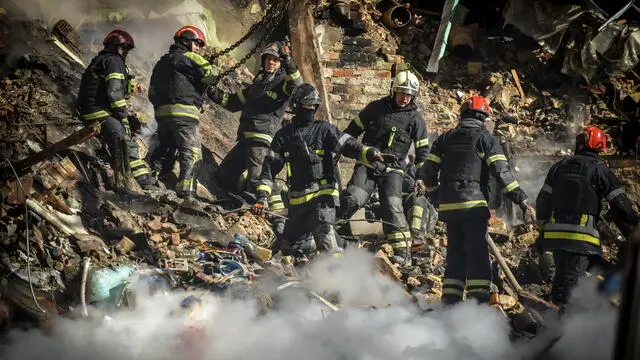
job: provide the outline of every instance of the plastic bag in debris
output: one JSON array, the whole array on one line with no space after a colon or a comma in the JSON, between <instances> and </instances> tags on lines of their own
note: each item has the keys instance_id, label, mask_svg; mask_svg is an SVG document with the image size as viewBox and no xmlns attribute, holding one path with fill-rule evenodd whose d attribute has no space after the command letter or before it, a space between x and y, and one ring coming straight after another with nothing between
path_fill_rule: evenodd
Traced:
<instances>
[{"instance_id":1,"label":"plastic bag in debris","mask_svg":"<svg viewBox=\"0 0 640 360\"><path fill-rule=\"evenodd\" d=\"M120 265L114 269L108 268L104 268L93 271L89 274L89 279L87 285L87 298L88 302L95 302L108 300L113 301L119 296L121 287L129 281L134 271L134 267L132 264Z\"/></svg>"},{"instance_id":2,"label":"plastic bag in debris","mask_svg":"<svg viewBox=\"0 0 640 360\"><path fill-rule=\"evenodd\" d=\"M38 289L44 291L62 291L66 288L61 278L60 272L54 269L35 267L31 267L31 283ZM29 282L29 275L26 268L17 268L9 265L9 270L20 279Z\"/></svg>"}]
</instances>

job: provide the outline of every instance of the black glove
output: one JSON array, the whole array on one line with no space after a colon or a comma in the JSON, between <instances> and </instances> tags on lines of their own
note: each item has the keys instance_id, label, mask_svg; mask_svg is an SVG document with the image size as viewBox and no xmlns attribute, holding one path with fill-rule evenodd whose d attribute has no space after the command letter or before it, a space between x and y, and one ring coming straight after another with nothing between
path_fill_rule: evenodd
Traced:
<instances>
[{"instance_id":1,"label":"black glove","mask_svg":"<svg viewBox=\"0 0 640 360\"><path fill-rule=\"evenodd\" d=\"M252 208L252 212L257 215L264 215L266 210L268 210L268 199L265 197L259 197L256 201Z\"/></svg>"},{"instance_id":2,"label":"black glove","mask_svg":"<svg viewBox=\"0 0 640 360\"><path fill-rule=\"evenodd\" d=\"M133 134L140 134L140 131L142 127L142 124L137 114L133 113L128 116L130 132Z\"/></svg>"},{"instance_id":3,"label":"black glove","mask_svg":"<svg viewBox=\"0 0 640 360\"><path fill-rule=\"evenodd\" d=\"M366 153L365 155L367 162L371 163L372 164L376 162L384 162L381 152L374 148L369 148Z\"/></svg>"},{"instance_id":4,"label":"black glove","mask_svg":"<svg viewBox=\"0 0 640 360\"><path fill-rule=\"evenodd\" d=\"M217 87L211 86L210 85L207 89L207 96L215 103L220 104L224 106L224 100L227 94L224 91Z\"/></svg>"},{"instance_id":5,"label":"black glove","mask_svg":"<svg viewBox=\"0 0 640 360\"><path fill-rule=\"evenodd\" d=\"M289 46L286 42L281 42L278 50L280 59L283 67L287 74L292 74L299 70L298 69L296 64L291 55L291 52Z\"/></svg>"},{"instance_id":6,"label":"black glove","mask_svg":"<svg viewBox=\"0 0 640 360\"><path fill-rule=\"evenodd\" d=\"M417 179L412 187L412 192L416 193L417 196L424 196L426 192L426 187L423 181L424 180L419 179L418 180Z\"/></svg>"},{"instance_id":7,"label":"black glove","mask_svg":"<svg viewBox=\"0 0 640 360\"><path fill-rule=\"evenodd\" d=\"M535 219L532 212L530 207L526 200L524 200L519 204L518 204L522 213L522 218L525 223L535 222Z\"/></svg>"}]
</instances>

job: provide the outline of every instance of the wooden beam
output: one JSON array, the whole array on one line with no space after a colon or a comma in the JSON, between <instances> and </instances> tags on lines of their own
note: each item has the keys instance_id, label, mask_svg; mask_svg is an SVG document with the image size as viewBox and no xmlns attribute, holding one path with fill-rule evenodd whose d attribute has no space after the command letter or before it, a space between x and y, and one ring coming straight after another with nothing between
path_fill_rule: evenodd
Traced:
<instances>
[{"instance_id":1,"label":"wooden beam","mask_svg":"<svg viewBox=\"0 0 640 360\"><path fill-rule=\"evenodd\" d=\"M92 122L83 128L68 136L60 141L49 146L35 154L14 164L15 169L19 173L40 162L50 157L55 155L59 152L67 149L75 145L80 144L99 134L100 130L100 122Z\"/></svg>"},{"instance_id":2,"label":"wooden beam","mask_svg":"<svg viewBox=\"0 0 640 360\"><path fill-rule=\"evenodd\" d=\"M328 97L328 93L324 84L323 66L321 62L319 41L315 35L315 29L314 22L310 7L312 2L308 0L291 0L288 11L289 19L289 30L292 52L295 61L305 82L313 84L319 92L323 102L318 111L317 118L324 119L333 124Z\"/></svg>"}]
</instances>

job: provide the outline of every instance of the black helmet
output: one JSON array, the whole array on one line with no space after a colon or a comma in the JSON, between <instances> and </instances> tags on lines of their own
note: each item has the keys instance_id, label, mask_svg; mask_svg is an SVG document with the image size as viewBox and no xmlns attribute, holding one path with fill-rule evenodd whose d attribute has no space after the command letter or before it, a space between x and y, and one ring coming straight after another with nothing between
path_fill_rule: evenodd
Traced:
<instances>
[{"instance_id":1,"label":"black helmet","mask_svg":"<svg viewBox=\"0 0 640 360\"><path fill-rule=\"evenodd\" d=\"M314 86L308 83L304 83L296 87L291 96L291 107L295 112L301 105L314 106L316 110L317 110L321 103L320 95Z\"/></svg>"}]
</instances>

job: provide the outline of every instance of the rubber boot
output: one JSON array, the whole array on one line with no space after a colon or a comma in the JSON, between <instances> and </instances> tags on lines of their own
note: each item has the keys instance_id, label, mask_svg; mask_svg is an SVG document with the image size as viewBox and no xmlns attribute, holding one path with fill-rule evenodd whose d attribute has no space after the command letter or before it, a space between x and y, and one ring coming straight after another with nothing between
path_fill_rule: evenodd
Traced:
<instances>
[{"instance_id":1,"label":"rubber boot","mask_svg":"<svg viewBox=\"0 0 640 360\"><path fill-rule=\"evenodd\" d=\"M403 248L394 248L394 255L390 260L394 263L398 264L403 267L410 266L411 266L411 257L410 248L406 247L401 247Z\"/></svg>"}]
</instances>

